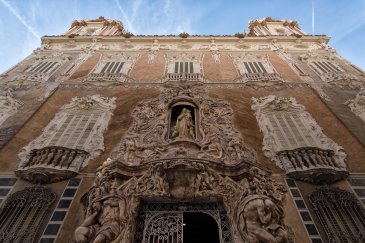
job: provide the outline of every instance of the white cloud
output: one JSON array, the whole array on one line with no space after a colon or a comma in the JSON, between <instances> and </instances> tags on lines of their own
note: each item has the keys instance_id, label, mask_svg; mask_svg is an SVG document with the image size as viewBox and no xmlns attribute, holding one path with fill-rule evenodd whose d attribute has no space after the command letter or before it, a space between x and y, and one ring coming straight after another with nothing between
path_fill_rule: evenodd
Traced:
<instances>
[{"instance_id":1,"label":"white cloud","mask_svg":"<svg viewBox=\"0 0 365 243\"><path fill-rule=\"evenodd\" d=\"M5 7L22 23L33 36L34 36L39 40L40 40L40 36L39 35L33 28L26 20L25 18L21 16L19 12L8 2L5 0L0 0Z\"/></svg>"},{"instance_id":2,"label":"white cloud","mask_svg":"<svg viewBox=\"0 0 365 243\"><path fill-rule=\"evenodd\" d=\"M129 31L131 31L133 34L135 31L135 30L133 26L129 20L129 18L126 14L124 10L121 5L120 6L119 0L114 0L122 15L125 20L127 25L128 25Z\"/></svg>"}]
</instances>

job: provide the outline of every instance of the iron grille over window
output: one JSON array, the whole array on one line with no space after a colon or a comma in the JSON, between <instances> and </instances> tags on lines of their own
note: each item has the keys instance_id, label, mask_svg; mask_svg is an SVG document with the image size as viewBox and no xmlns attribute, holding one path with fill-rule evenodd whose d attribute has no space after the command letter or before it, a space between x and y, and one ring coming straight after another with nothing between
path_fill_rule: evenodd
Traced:
<instances>
[{"instance_id":1,"label":"iron grille over window","mask_svg":"<svg viewBox=\"0 0 365 243\"><path fill-rule=\"evenodd\" d=\"M310 200L314 207L317 215L331 243L344 243L365 242L365 212L359 202L352 193L336 188L331 188L323 187L310 194Z\"/></svg>"},{"instance_id":2,"label":"iron grille over window","mask_svg":"<svg viewBox=\"0 0 365 243\"><path fill-rule=\"evenodd\" d=\"M0 242L34 242L37 233L42 222L47 214L49 209L56 199L56 194L52 192L47 188L37 186L35 187L30 187L11 195L6 201L4 205L0 210Z\"/></svg>"}]
</instances>

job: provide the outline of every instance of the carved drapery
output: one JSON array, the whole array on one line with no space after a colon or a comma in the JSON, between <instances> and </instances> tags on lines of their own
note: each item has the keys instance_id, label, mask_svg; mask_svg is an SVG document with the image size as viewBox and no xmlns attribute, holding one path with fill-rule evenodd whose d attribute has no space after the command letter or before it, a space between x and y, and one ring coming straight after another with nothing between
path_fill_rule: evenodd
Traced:
<instances>
[{"instance_id":1,"label":"carved drapery","mask_svg":"<svg viewBox=\"0 0 365 243\"><path fill-rule=\"evenodd\" d=\"M35 187L29 187L23 190L10 195L3 205L0 210L0 242L34 242L40 226L45 218L49 210L56 199L56 194L47 188L37 186Z\"/></svg>"},{"instance_id":2,"label":"carved drapery","mask_svg":"<svg viewBox=\"0 0 365 243\"><path fill-rule=\"evenodd\" d=\"M310 201L314 207L316 213L325 231L330 242L339 242L344 243L361 242L365 242L365 212L362 205L352 193L337 188L323 187L313 192L310 196Z\"/></svg>"},{"instance_id":3,"label":"carved drapery","mask_svg":"<svg viewBox=\"0 0 365 243\"><path fill-rule=\"evenodd\" d=\"M133 123L127 133L111 154L111 159L130 165L137 165L146 163L146 161L167 158L185 157L205 159L232 165L244 161L256 162L256 157L255 152L244 143L240 135L234 128L232 122L233 116L233 112L229 104L225 101L209 97L202 88L188 86L177 88L166 88L162 90L160 96L156 98L140 102L132 113ZM181 141L183 139L169 139L168 135L170 131L169 122L169 110L171 105L181 101L196 105L198 112L196 126L196 139Z\"/></svg>"},{"instance_id":4,"label":"carved drapery","mask_svg":"<svg viewBox=\"0 0 365 243\"><path fill-rule=\"evenodd\" d=\"M78 98L73 98L70 104L64 105L51 122L47 126L41 135L23 148L18 155L21 160L16 174L22 178L37 183L48 183L54 181L66 179L76 175L82 166L85 166L89 160L95 158L104 150L103 137L103 133L106 129L113 110L115 107L115 98L110 99L102 97L98 95Z\"/></svg>"},{"instance_id":5,"label":"carved drapery","mask_svg":"<svg viewBox=\"0 0 365 243\"><path fill-rule=\"evenodd\" d=\"M311 116L302 105L298 104L294 98L277 97L272 95L267 97L257 98L253 98L253 102L252 109L255 110L255 114L261 130L264 135L263 146L263 150L266 156L272 160L289 175L295 178L315 183L329 183L347 177L348 173L346 169L345 159L346 155L340 146L323 134L322 130Z\"/></svg>"},{"instance_id":6,"label":"carved drapery","mask_svg":"<svg viewBox=\"0 0 365 243\"><path fill-rule=\"evenodd\" d=\"M16 113L18 110L23 104L23 102L16 99L14 97L11 89L8 89L5 94L0 95L0 125L8 118Z\"/></svg>"},{"instance_id":7,"label":"carved drapery","mask_svg":"<svg viewBox=\"0 0 365 243\"><path fill-rule=\"evenodd\" d=\"M185 159L173 162L156 162L148 166L141 176L135 176L123 181L124 176L115 170L115 166L119 163L108 159L99 170L95 184L83 198L83 202L86 207L86 216L82 225L75 230L76 242L92 242L97 240L125 242L133 242L135 230L137 214L141 198L146 198L158 200L197 200L207 198L214 198L223 199L231 227L232 242L256 242L260 241L275 242L292 242L292 236L288 236L288 231L283 222L284 213L283 208L286 190L284 186L271 179L265 171L255 167L247 168L246 176L239 181L235 181L228 177L224 177L206 165Z\"/></svg>"}]
</instances>

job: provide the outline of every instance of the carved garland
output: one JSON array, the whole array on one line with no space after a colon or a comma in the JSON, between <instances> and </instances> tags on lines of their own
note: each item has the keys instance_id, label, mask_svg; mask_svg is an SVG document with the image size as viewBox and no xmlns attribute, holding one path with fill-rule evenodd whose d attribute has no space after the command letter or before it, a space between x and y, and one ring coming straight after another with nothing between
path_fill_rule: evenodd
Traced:
<instances>
[{"instance_id":1,"label":"carved garland","mask_svg":"<svg viewBox=\"0 0 365 243\"><path fill-rule=\"evenodd\" d=\"M364 121L365 121L365 91L362 91L358 93L354 99L350 100L345 103L346 104L350 107L351 111L359 117Z\"/></svg>"}]
</instances>

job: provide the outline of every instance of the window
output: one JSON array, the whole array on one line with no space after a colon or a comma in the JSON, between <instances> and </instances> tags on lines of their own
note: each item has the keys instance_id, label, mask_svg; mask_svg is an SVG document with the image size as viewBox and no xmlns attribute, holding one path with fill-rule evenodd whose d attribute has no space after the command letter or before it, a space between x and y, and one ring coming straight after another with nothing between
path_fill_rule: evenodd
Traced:
<instances>
[{"instance_id":1,"label":"window","mask_svg":"<svg viewBox=\"0 0 365 243\"><path fill-rule=\"evenodd\" d=\"M44 168L43 173L47 173L47 168L72 171L68 178L75 175L81 167L83 163L99 155L104 148L103 143L103 133L106 129L113 110L115 107L115 98L105 98L98 95L94 95L80 98L76 97L72 99L71 103L63 106L53 119L44 130L41 136L37 138L21 150L18 156L22 160L17 171L17 175L25 179L32 181L37 178L36 175L33 179L29 178L31 171L36 168ZM61 174L59 178L65 179ZM29 175L27 169L31 170Z\"/></svg>"},{"instance_id":2,"label":"window","mask_svg":"<svg viewBox=\"0 0 365 243\"><path fill-rule=\"evenodd\" d=\"M310 196L310 201L314 207L317 215L329 239L329 242L338 242L342 243L361 242L365 242L365 213L363 208L353 194L349 192L337 188L323 187L313 192Z\"/></svg>"},{"instance_id":3,"label":"window","mask_svg":"<svg viewBox=\"0 0 365 243\"><path fill-rule=\"evenodd\" d=\"M264 135L263 148L265 155L274 161L281 168L285 170L287 175L297 179L307 181L313 183L328 183L348 177L348 173L346 169L345 159L346 155L342 148L324 134L319 126L302 105L298 104L294 98L278 97L272 95L258 99L253 98L254 103L252 107L255 112L260 128Z\"/></svg>"},{"instance_id":4,"label":"window","mask_svg":"<svg viewBox=\"0 0 365 243\"><path fill-rule=\"evenodd\" d=\"M10 195L0 210L0 242L35 242L36 235L49 209L54 203L57 195L49 189L44 187L37 186L35 187L30 187Z\"/></svg>"},{"instance_id":5,"label":"window","mask_svg":"<svg viewBox=\"0 0 365 243\"><path fill-rule=\"evenodd\" d=\"M102 118L102 114L97 114L65 114L58 128L47 145L50 146L61 146L71 148L79 149L83 149L85 144L90 141L92 135L92 131L95 131L95 128Z\"/></svg>"},{"instance_id":6,"label":"window","mask_svg":"<svg viewBox=\"0 0 365 243\"><path fill-rule=\"evenodd\" d=\"M37 73L45 73L43 74L51 73L59 66L58 62L46 61L43 61L39 62L33 66L26 70L26 72Z\"/></svg>"},{"instance_id":7,"label":"window","mask_svg":"<svg viewBox=\"0 0 365 243\"><path fill-rule=\"evenodd\" d=\"M267 73L267 72L262 62L244 62L245 73Z\"/></svg>"},{"instance_id":8,"label":"window","mask_svg":"<svg viewBox=\"0 0 365 243\"><path fill-rule=\"evenodd\" d=\"M175 62L175 66L174 73L194 73L194 69L193 62Z\"/></svg>"},{"instance_id":9,"label":"window","mask_svg":"<svg viewBox=\"0 0 365 243\"><path fill-rule=\"evenodd\" d=\"M342 72L342 71L338 66L331 62L327 61L312 61L311 65L321 74L325 73L338 72Z\"/></svg>"},{"instance_id":10,"label":"window","mask_svg":"<svg viewBox=\"0 0 365 243\"><path fill-rule=\"evenodd\" d=\"M124 62L107 62L104 66L100 72L101 73L121 73L122 71L122 67L123 69Z\"/></svg>"},{"instance_id":11,"label":"window","mask_svg":"<svg viewBox=\"0 0 365 243\"><path fill-rule=\"evenodd\" d=\"M304 118L298 114L282 111L277 112L273 112L266 114L268 120L268 124L273 134L274 139L278 146L277 150L284 150L297 148L302 147L308 147L312 146L315 147L319 146L314 134L311 132L310 128L306 126L306 122Z\"/></svg>"}]
</instances>

